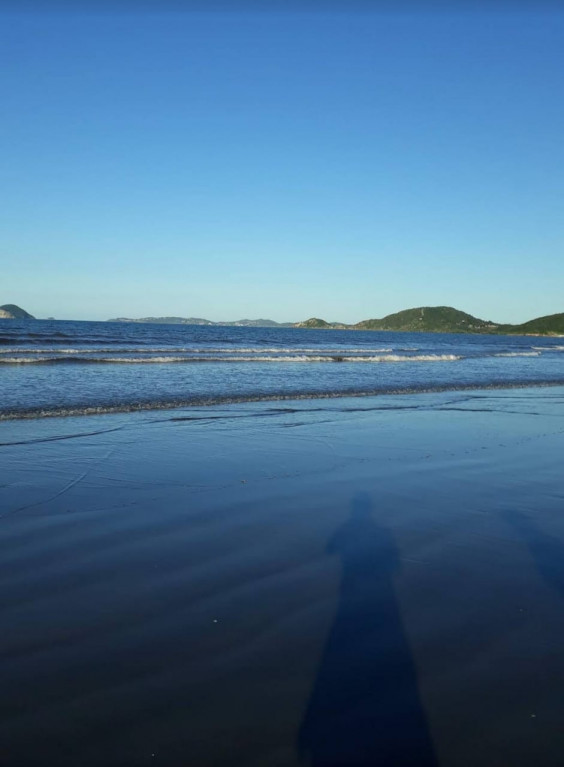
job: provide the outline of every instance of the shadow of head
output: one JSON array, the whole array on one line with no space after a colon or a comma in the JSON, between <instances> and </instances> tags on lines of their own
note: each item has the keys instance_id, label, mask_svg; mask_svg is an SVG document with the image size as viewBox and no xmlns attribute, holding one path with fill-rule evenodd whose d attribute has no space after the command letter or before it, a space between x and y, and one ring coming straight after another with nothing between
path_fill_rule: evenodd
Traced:
<instances>
[{"instance_id":1,"label":"shadow of head","mask_svg":"<svg viewBox=\"0 0 564 767\"><path fill-rule=\"evenodd\" d=\"M348 518L335 532L328 543L327 552L341 556L345 576L353 574L363 575L369 580L375 577L381 577L383 572L395 570L399 562L396 545L388 529L378 522L372 498L368 493L361 492L355 495L351 503L351 510Z\"/></svg>"},{"instance_id":2,"label":"shadow of head","mask_svg":"<svg viewBox=\"0 0 564 767\"><path fill-rule=\"evenodd\" d=\"M373 504L371 496L368 493L360 492L353 497L351 515L353 518L364 519L372 516L373 512Z\"/></svg>"}]
</instances>

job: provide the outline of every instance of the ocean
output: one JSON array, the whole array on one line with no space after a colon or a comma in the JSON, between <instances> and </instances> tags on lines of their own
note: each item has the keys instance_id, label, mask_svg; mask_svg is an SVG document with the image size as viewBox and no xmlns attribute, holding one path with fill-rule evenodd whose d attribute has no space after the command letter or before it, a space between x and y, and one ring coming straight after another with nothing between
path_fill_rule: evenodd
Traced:
<instances>
[{"instance_id":1,"label":"ocean","mask_svg":"<svg viewBox=\"0 0 564 767\"><path fill-rule=\"evenodd\" d=\"M6 320L0 323L1 428L0 447L0 573L4 622L0 642L2 685L1 757L2 767L181 767L369 765L560 767L564 750L562 720L564 556L563 471L564 338L552 338L82 322Z\"/></svg>"},{"instance_id":2,"label":"ocean","mask_svg":"<svg viewBox=\"0 0 564 767\"><path fill-rule=\"evenodd\" d=\"M0 407L0 420L103 413L275 400L538 386L564 383L564 339L552 337L353 331L96 322L0 320L0 373L3 395Z\"/></svg>"}]
</instances>

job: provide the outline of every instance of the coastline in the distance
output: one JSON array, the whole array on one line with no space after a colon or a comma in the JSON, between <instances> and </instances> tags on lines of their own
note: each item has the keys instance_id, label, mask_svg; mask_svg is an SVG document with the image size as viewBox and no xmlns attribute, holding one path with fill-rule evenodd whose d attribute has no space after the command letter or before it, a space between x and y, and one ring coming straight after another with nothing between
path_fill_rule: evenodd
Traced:
<instances>
[{"instance_id":1,"label":"coastline in the distance","mask_svg":"<svg viewBox=\"0 0 564 767\"><path fill-rule=\"evenodd\" d=\"M368 319L355 324L349 324L338 322L328 322L322 319L313 317L305 321L293 323L281 323L268 319L246 319L218 322L196 317L184 318L175 316L132 318L121 317L108 320L108 322L168 324L249 327L270 327L314 329L367 330L407 332L480 333L564 336L564 312L535 318L522 324L504 324L477 318L467 313L448 306L418 307L390 314L380 319ZM0 305L0 319L36 319L33 315L13 304Z\"/></svg>"}]
</instances>

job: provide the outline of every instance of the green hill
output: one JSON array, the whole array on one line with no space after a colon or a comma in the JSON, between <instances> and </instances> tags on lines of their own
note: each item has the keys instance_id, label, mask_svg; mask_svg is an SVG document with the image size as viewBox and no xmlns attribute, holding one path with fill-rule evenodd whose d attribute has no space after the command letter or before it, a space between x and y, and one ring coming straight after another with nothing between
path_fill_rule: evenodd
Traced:
<instances>
[{"instance_id":1,"label":"green hill","mask_svg":"<svg viewBox=\"0 0 564 767\"><path fill-rule=\"evenodd\" d=\"M480 333L539 335L564 335L564 313L543 316L518 325L500 324L480 319L452 307L440 306L438 307L420 307L402 311L388 315L381 319L369 319L353 325L346 325L339 323L330 323L318 318L312 318L304 322L296 323L293 327L323 329L345 329L412 332Z\"/></svg>"},{"instance_id":2,"label":"green hill","mask_svg":"<svg viewBox=\"0 0 564 767\"><path fill-rule=\"evenodd\" d=\"M564 335L564 312L556 314L545 316L531 320L520 325L504 326L500 326L500 331L513 334L518 334Z\"/></svg>"},{"instance_id":3,"label":"green hill","mask_svg":"<svg viewBox=\"0 0 564 767\"><path fill-rule=\"evenodd\" d=\"M342 323L334 322L327 322L324 320L317 318L311 318L303 322L294 323L293 327L299 328L322 329L348 329L353 327Z\"/></svg>"},{"instance_id":4,"label":"green hill","mask_svg":"<svg viewBox=\"0 0 564 767\"><path fill-rule=\"evenodd\" d=\"M440 307L421 307L402 311L388 315L381 319L366 320L356 324L353 328L367 330L383 330L417 332L477 332L496 329L496 325L491 322L482 320L451 307L442 306Z\"/></svg>"},{"instance_id":5,"label":"green hill","mask_svg":"<svg viewBox=\"0 0 564 767\"><path fill-rule=\"evenodd\" d=\"M35 319L32 315L27 312L16 305L11 304L8 304L0 306L0 318L5 319Z\"/></svg>"}]
</instances>

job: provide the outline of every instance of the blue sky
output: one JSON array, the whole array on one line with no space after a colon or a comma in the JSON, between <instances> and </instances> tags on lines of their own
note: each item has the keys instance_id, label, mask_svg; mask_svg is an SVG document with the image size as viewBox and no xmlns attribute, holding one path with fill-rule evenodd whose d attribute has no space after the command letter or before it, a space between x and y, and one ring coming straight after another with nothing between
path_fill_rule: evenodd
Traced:
<instances>
[{"instance_id":1,"label":"blue sky","mask_svg":"<svg viewBox=\"0 0 564 767\"><path fill-rule=\"evenodd\" d=\"M549 3L541 8L506 1L495 12L482 5L451 11L438 5L398 6L347 5L274 6L269 13L247 4L206 13L176 2L157 14L146 4L127 3L107 14L91 6L29 6L25 13L4 7L0 24L1 170L0 209L1 303L16 303L37 316L81 319L157 315L200 316L215 320L263 317L294 322L312 315L350 323L415 306L449 304L486 319L517 322L563 310L564 246L564 13Z\"/></svg>"}]
</instances>

